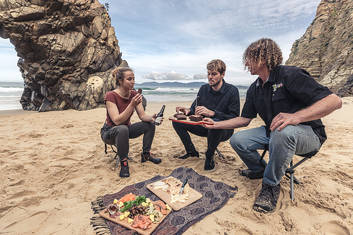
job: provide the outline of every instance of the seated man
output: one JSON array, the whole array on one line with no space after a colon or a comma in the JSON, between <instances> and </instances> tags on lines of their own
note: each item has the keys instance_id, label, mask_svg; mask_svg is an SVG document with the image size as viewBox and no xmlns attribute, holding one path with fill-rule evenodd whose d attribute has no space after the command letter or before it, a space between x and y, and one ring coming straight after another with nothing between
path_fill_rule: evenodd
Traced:
<instances>
[{"instance_id":1,"label":"seated man","mask_svg":"<svg viewBox=\"0 0 353 235\"><path fill-rule=\"evenodd\" d=\"M235 133L230 140L231 145L249 169L242 171L242 175L252 179L263 178L261 191L255 201L254 209L263 212L269 212L275 209L280 191L280 182L294 154L305 154L318 151L326 138L324 127L320 119L337 109L341 107L342 103L340 98L334 94L327 88L317 83L305 70L292 66L281 66L282 60L282 52L276 43L270 39L261 39L251 44L245 51L243 55L243 62L252 75L258 75L257 79L252 83L247 92L246 99L241 116L227 121L215 122L211 125L204 126L211 129L230 129L247 126L259 113L266 126L246 130ZM269 145L269 162L262 161L257 149L264 149L265 145ZM205 121L214 122L209 119Z\"/></svg>"},{"instance_id":2,"label":"seated man","mask_svg":"<svg viewBox=\"0 0 353 235\"><path fill-rule=\"evenodd\" d=\"M196 114L211 118L218 121L223 120L227 120L239 116L240 108L238 89L234 86L225 82L223 78L226 70L226 66L224 62L218 59L217 60L213 60L207 64L208 76L208 84L202 85L198 92L197 99L192 104L191 108L179 107L175 108L177 112L182 112L186 115L191 115ZM205 170L212 170L215 166L213 156L216 149L220 142L228 139L233 135L233 130L209 130L202 126L173 122L173 127L180 138L186 150L186 154L178 158L185 159L189 157L199 157L199 154L196 150L190 138L189 132L199 136L207 137L208 146L206 153L206 159L204 167Z\"/></svg>"}]
</instances>

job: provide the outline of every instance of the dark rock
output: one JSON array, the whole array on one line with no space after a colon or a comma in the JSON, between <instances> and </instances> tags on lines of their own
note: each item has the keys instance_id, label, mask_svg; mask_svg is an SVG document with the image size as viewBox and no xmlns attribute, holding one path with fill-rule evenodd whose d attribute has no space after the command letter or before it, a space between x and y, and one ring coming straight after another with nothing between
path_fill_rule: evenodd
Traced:
<instances>
[{"instance_id":1,"label":"dark rock","mask_svg":"<svg viewBox=\"0 0 353 235\"><path fill-rule=\"evenodd\" d=\"M20 58L18 64L24 80L25 86L20 102L24 110L34 110L45 111L52 110L73 109L84 110L94 108L104 103L104 94L115 87L115 82L110 72L115 68L119 66L128 66L126 61L122 60L119 46L108 14L104 6L96 0L89 1L79 0L59 0L55 1L33 0L29 1L21 0L5 0L0 2L0 37L8 38L15 47L17 54Z\"/></svg>"},{"instance_id":2,"label":"dark rock","mask_svg":"<svg viewBox=\"0 0 353 235\"><path fill-rule=\"evenodd\" d=\"M348 96L353 94L352 80L353 68L353 4L353 0L342 0L338 1L326 0L322 0L317 9L316 16L313 22L308 28L303 36L293 44L289 58L286 62L287 65L294 65L305 69L322 84L328 87L341 96Z\"/></svg>"}]
</instances>

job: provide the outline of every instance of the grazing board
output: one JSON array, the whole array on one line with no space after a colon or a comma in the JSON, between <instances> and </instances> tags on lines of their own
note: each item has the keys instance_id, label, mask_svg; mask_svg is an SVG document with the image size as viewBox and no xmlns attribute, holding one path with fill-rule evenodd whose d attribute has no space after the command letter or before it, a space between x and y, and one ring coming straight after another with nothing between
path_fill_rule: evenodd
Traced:
<instances>
[{"instance_id":1,"label":"grazing board","mask_svg":"<svg viewBox=\"0 0 353 235\"><path fill-rule=\"evenodd\" d=\"M122 226L135 231L143 235L150 235L159 225L171 212L172 211L170 207L168 209L164 209L157 221L153 222L150 220L150 216L144 215L137 215L132 219L127 216L125 218L124 213L117 210L115 215L111 215L112 212L108 212L110 207L115 204L110 204L107 208L99 212L99 215L106 219L116 223ZM149 222L150 222L147 228L144 229L139 227L134 226L140 224L145 224L146 218L148 218ZM156 201L151 201L151 202L154 206L157 205L166 205L160 200ZM121 220L120 216L124 216ZM135 222L136 219L136 224Z\"/></svg>"},{"instance_id":2,"label":"grazing board","mask_svg":"<svg viewBox=\"0 0 353 235\"><path fill-rule=\"evenodd\" d=\"M148 184L146 187L160 198L170 206L173 210L177 211L185 207L202 198L202 194L190 187L187 183L182 194L179 193L181 187L183 183L178 179L171 176L164 179Z\"/></svg>"},{"instance_id":3,"label":"grazing board","mask_svg":"<svg viewBox=\"0 0 353 235\"><path fill-rule=\"evenodd\" d=\"M210 123L202 121L194 122L196 121L186 120L179 120L174 117L170 117L169 120L173 121L171 122L185 123L183 124L197 125L210 124Z\"/></svg>"}]
</instances>

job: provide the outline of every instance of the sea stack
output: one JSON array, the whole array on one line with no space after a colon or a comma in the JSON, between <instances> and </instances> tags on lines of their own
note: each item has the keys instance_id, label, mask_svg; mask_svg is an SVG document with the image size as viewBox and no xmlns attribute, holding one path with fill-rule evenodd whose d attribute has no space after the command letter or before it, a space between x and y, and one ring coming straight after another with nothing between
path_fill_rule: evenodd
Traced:
<instances>
[{"instance_id":1,"label":"sea stack","mask_svg":"<svg viewBox=\"0 0 353 235\"><path fill-rule=\"evenodd\" d=\"M71 109L84 110L94 108L103 103L104 94L115 87L115 82L111 74L112 69L118 66L127 66L127 62L122 60L122 55L106 8L96 0L88 1L79 1L63 0L49 1L39 0L33 1L16 0L12 1L0 1L0 37L9 38L19 56L18 65L24 80L24 91L20 101L24 110L36 110L41 111Z\"/></svg>"}]
</instances>

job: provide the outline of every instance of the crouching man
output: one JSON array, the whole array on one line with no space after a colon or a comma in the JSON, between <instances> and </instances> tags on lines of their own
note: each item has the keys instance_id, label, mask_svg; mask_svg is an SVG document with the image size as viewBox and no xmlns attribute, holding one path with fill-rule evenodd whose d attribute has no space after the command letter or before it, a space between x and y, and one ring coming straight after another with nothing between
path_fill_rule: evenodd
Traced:
<instances>
[{"instance_id":1,"label":"crouching man","mask_svg":"<svg viewBox=\"0 0 353 235\"><path fill-rule=\"evenodd\" d=\"M263 178L261 190L254 203L254 209L263 212L269 212L275 210L280 191L280 182L294 154L305 154L318 151L323 143L327 139L324 127L320 119L337 109L341 108L342 103L340 98L334 94L327 88L317 83L305 70L291 66L282 66L282 52L276 43L270 39L261 39L252 43L245 51L243 55L243 63L252 75L258 75L257 79L249 86L241 116L226 121L214 122L210 119L205 120L214 125L203 125L208 129L230 129L247 126L258 114L266 125L234 133L230 140L231 145L248 168L240 172L243 176L253 179ZM257 149L264 149L265 145L269 145L269 162L262 161Z\"/></svg>"}]
</instances>

